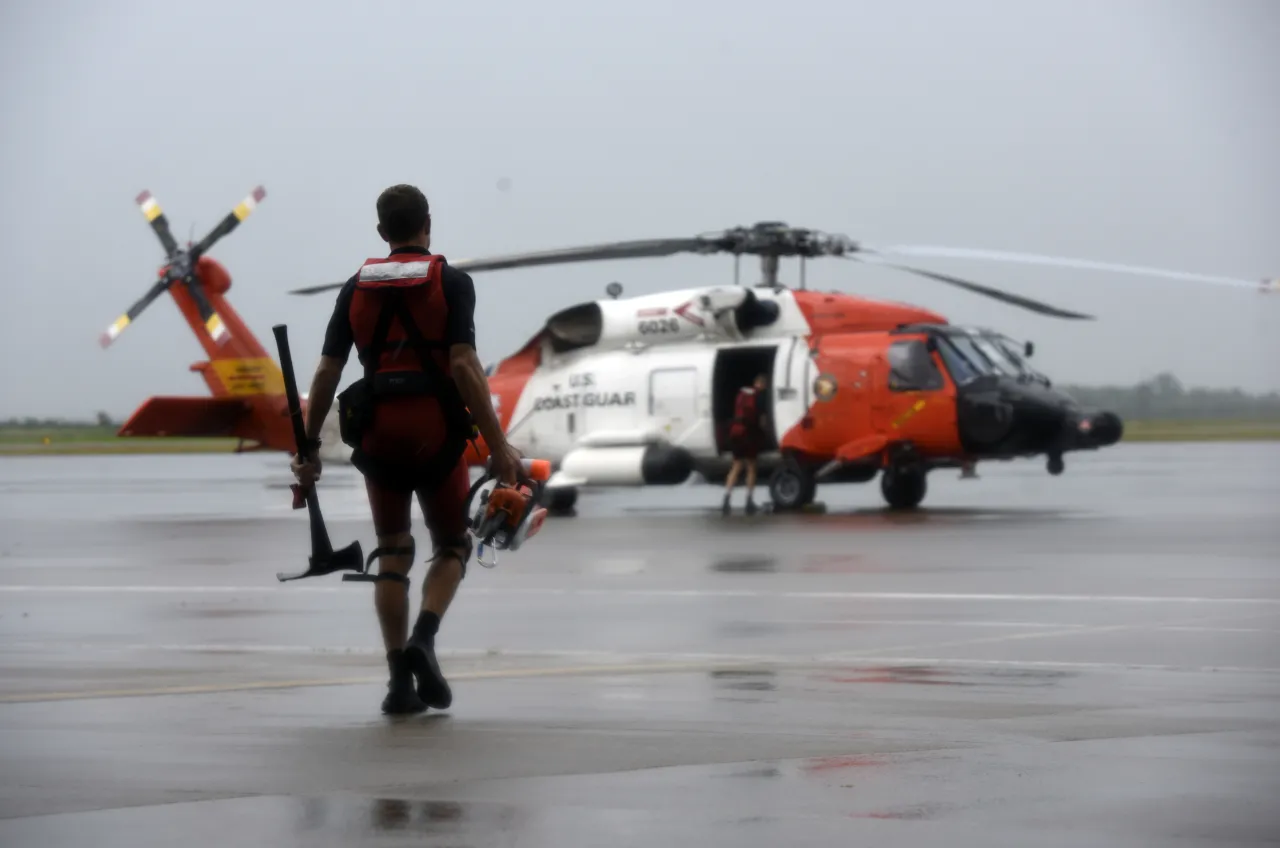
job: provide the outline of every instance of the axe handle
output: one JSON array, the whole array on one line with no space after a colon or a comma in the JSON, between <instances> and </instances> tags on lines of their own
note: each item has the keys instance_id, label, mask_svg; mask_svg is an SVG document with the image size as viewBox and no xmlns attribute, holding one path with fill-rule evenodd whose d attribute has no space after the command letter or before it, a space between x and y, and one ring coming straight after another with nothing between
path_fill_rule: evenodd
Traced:
<instances>
[{"instance_id":1,"label":"axe handle","mask_svg":"<svg viewBox=\"0 0 1280 848\"><path fill-rule=\"evenodd\" d=\"M307 460L305 428L287 333L287 325L279 324L271 328L276 340L288 406L295 442L296 454ZM306 497L300 485L295 483L290 486L293 496L292 509L299 509L306 505Z\"/></svg>"},{"instance_id":2,"label":"axe handle","mask_svg":"<svg viewBox=\"0 0 1280 848\"><path fill-rule=\"evenodd\" d=\"M289 413L291 420L297 454L307 459L305 450L306 440L304 423L287 334L287 326L282 323L271 328L276 340L281 362L281 367Z\"/></svg>"}]
</instances>

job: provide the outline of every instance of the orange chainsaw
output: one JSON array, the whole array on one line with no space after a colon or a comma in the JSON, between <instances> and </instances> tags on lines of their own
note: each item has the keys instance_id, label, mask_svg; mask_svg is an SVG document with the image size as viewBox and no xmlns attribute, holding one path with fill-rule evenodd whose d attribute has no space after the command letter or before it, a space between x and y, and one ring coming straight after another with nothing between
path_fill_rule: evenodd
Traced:
<instances>
[{"instance_id":1,"label":"orange chainsaw","mask_svg":"<svg viewBox=\"0 0 1280 848\"><path fill-rule=\"evenodd\" d=\"M492 459L486 462L485 471L469 490L468 526L477 543L477 561L488 569L497 565L497 550L517 550L530 538L540 532L548 511L539 503L551 473L551 463L545 459L521 459L520 474L514 487L502 484L492 475ZM493 550L493 559L487 563L483 555L487 547Z\"/></svg>"}]
</instances>

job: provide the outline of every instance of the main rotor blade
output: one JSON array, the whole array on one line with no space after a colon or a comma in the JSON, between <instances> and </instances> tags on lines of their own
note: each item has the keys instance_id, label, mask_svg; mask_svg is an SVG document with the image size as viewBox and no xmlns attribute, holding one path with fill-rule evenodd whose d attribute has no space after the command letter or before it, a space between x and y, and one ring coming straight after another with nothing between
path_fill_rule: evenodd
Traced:
<instances>
[{"instance_id":1,"label":"main rotor blade","mask_svg":"<svg viewBox=\"0 0 1280 848\"><path fill-rule=\"evenodd\" d=\"M144 190L135 199L142 213L159 239L165 252L167 259L171 259L178 250L178 245L171 231L166 217L157 201L149 190Z\"/></svg>"},{"instance_id":2,"label":"main rotor blade","mask_svg":"<svg viewBox=\"0 0 1280 848\"><path fill-rule=\"evenodd\" d=\"M715 250L715 242L705 238L681 238L628 241L480 258L449 262L450 266L467 272L503 270L516 268L618 259L662 257L684 252L709 252ZM292 290L288 293L298 295L310 295L341 288L346 283L326 283Z\"/></svg>"},{"instance_id":3,"label":"main rotor blade","mask_svg":"<svg viewBox=\"0 0 1280 848\"><path fill-rule=\"evenodd\" d=\"M216 343L220 344L228 338L230 334L222 320L207 299L194 273L183 280L198 309L206 330Z\"/></svg>"},{"instance_id":4,"label":"main rotor blade","mask_svg":"<svg viewBox=\"0 0 1280 848\"><path fill-rule=\"evenodd\" d=\"M853 257L860 261L905 272L948 284L1041 314L1068 319L1087 320L1095 320L1094 316L1062 309L1048 304L988 286L961 279L953 276L861 257Z\"/></svg>"},{"instance_id":5,"label":"main rotor blade","mask_svg":"<svg viewBox=\"0 0 1280 848\"><path fill-rule=\"evenodd\" d=\"M971 259L980 259L1046 266L1050 266L1158 277L1223 286L1259 289L1265 285L1265 281L1199 274L1150 267L1100 262L1090 260L1003 251L916 245L899 245L886 247L864 248L867 252L880 255Z\"/></svg>"},{"instance_id":6,"label":"main rotor blade","mask_svg":"<svg viewBox=\"0 0 1280 848\"><path fill-rule=\"evenodd\" d=\"M298 295L308 295L317 294L326 291L338 289L345 285L345 281L340 283L331 283L321 284L292 290L288 293Z\"/></svg>"},{"instance_id":7,"label":"main rotor blade","mask_svg":"<svg viewBox=\"0 0 1280 848\"><path fill-rule=\"evenodd\" d=\"M258 186L197 244L191 250L192 259L197 259L210 249L215 243L236 229L240 223L252 214L256 207L265 197L266 193L264 187Z\"/></svg>"},{"instance_id":8,"label":"main rotor blade","mask_svg":"<svg viewBox=\"0 0 1280 848\"><path fill-rule=\"evenodd\" d=\"M450 262L451 266L464 271L486 271L546 265L634 258L664 257L683 252L705 252L714 249L714 242L701 238L673 238L665 239L635 240L541 251Z\"/></svg>"},{"instance_id":9,"label":"main rotor blade","mask_svg":"<svg viewBox=\"0 0 1280 848\"><path fill-rule=\"evenodd\" d=\"M123 314L112 323L100 337L100 346L105 349L111 345L125 328L148 306L161 294L166 290L171 283L166 275L159 280L136 302Z\"/></svg>"}]
</instances>

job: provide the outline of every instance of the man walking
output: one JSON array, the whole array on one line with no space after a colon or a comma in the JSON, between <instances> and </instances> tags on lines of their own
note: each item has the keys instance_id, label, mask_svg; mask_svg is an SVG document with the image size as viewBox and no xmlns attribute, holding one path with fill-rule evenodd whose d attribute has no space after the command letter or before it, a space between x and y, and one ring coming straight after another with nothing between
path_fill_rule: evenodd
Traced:
<instances>
[{"instance_id":1,"label":"man walking","mask_svg":"<svg viewBox=\"0 0 1280 848\"><path fill-rule=\"evenodd\" d=\"M431 221L427 199L415 186L397 185L386 189L377 200L378 233L391 248L388 257L368 259L340 292L326 332L322 353L309 393L305 424L312 459L302 464L295 455L291 466L301 486L309 486L319 477L318 438L352 346L364 367L364 378L344 391L339 408L345 441L353 447L352 462L365 479L378 545L371 556L380 558L374 594L390 675L383 713L396 714L449 708L453 696L435 658L434 641L441 621L464 575L472 550L466 522L469 475L463 452L478 427L492 456L493 470L502 482L514 485L520 455L508 444L492 405L485 375L475 350L474 287L469 275L449 266L443 256L430 253ZM408 577L415 551L409 512L416 494L433 544L431 565L425 580L420 613L410 635Z\"/></svg>"}]
</instances>

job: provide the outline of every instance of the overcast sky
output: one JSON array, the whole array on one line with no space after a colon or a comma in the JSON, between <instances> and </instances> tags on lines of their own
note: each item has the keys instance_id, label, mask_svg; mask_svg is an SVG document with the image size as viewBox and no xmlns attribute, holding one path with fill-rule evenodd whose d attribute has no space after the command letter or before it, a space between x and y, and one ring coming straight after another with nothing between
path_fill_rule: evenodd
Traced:
<instances>
[{"instance_id":1,"label":"overcast sky","mask_svg":"<svg viewBox=\"0 0 1280 848\"><path fill-rule=\"evenodd\" d=\"M916 243L1039 252L1250 278L1280 275L1280 3L1270 0L947 0L762 2L546 0L539 2L163 2L42 0L1 5L0 66L4 117L0 243L5 268L0 415L126 415L150 394L205 394L201 378L186 369L203 355L169 298L158 301L105 352L97 336L153 282L161 249L132 201L144 187L155 192L179 238L200 237L257 183L269 193L255 214L212 252L234 274L231 302L271 352L270 325L287 321L305 391L333 296L289 297L288 288L345 278L384 247L375 233L375 196L395 181L418 183L433 203L436 249L452 258L617 239L692 234L777 219L878 243ZM1197 284L962 260L928 260L927 265L1100 316L1092 325L1042 317L933 283L832 260L809 264L810 284L931 306L958 322L988 324L1037 343L1038 366L1062 381L1132 382L1168 369L1192 384L1280 390L1280 297ZM616 278L629 294L732 280L732 259L687 257L477 274L479 350L486 363L518 347L552 310L601 295Z\"/></svg>"}]
</instances>

